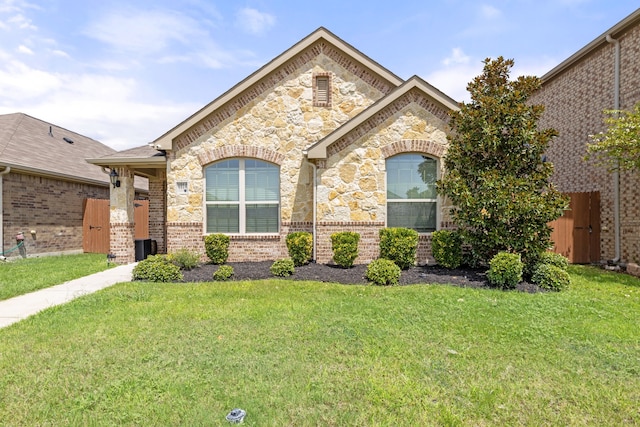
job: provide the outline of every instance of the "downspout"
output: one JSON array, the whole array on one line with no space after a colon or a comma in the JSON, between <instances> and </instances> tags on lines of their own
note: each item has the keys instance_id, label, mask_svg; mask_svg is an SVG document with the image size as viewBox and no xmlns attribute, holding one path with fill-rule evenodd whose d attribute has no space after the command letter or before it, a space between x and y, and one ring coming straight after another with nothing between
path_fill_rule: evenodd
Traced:
<instances>
[{"instance_id":1,"label":"downspout","mask_svg":"<svg viewBox=\"0 0 640 427\"><path fill-rule=\"evenodd\" d=\"M3 232L4 228L3 209L4 211L3 200L3 176L9 173L12 168L6 165L4 169L0 173L0 254L3 254L5 249L4 246L4 234Z\"/></svg>"},{"instance_id":2,"label":"downspout","mask_svg":"<svg viewBox=\"0 0 640 427\"><path fill-rule=\"evenodd\" d=\"M619 162L613 174L614 198L614 235L615 257L613 260L614 264L620 262L621 258L621 230L620 207L620 181ZM606 41L614 45L614 107L613 105L614 110L620 110L620 44L618 40L613 39L611 35L606 35Z\"/></svg>"}]
</instances>

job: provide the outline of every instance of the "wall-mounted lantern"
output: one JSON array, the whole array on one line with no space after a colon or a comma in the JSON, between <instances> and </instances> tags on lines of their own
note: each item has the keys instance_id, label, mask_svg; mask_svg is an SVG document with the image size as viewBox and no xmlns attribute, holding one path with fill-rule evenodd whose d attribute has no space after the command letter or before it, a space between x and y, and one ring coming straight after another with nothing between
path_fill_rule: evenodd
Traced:
<instances>
[{"instance_id":1,"label":"wall-mounted lantern","mask_svg":"<svg viewBox=\"0 0 640 427\"><path fill-rule=\"evenodd\" d=\"M118 179L119 175L115 169L111 169L111 171L109 175L111 184L112 184L114 188L119 187L120 187L120 180Z\"/></svg>"}]
</instances>

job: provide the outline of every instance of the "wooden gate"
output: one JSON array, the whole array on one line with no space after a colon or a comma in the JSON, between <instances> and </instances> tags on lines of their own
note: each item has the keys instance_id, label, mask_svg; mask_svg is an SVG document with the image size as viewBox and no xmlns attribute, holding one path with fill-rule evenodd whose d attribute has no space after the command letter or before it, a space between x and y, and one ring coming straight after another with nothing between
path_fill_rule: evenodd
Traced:
<instances>
[{"instance_id":1,"label":"wooden gate","mask_svg":"<svg viewBox=\"0 0 640 427\"><path fill-rule=\"evenodd\" d=\"M580 264L586 264L600 261L600 196L598 191L588 193L568 193L570 200L569 208L562 217L548 224L554 229L551 236L553 243L553 251L567 257L571 263Z\"/></svg>"},{"instance_id":2,"label":"wooden gate","mask_svg":"<svg viewBox=\"0 0 640 427\"><path fill-rule=\"evenodd\" d=\"M85 199L84 204L83 229L83 251L91 253L101 253L108 254L110 247L110 228L109 224L110 216L110 204L109 200L101 199ZM135 239L144 239L149 238L149 200L135 200L134 205Z\"/></svg>"}]
</instances>

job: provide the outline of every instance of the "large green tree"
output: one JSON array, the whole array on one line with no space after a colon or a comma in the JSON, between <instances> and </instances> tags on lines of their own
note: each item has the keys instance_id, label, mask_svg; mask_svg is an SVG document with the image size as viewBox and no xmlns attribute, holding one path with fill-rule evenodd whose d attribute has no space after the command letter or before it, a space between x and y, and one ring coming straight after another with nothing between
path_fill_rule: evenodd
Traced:
<instances>
[{"instance_id":1,"label":"large green tree","mask_svg":"<svg viewBox=\"0 0 640 427\"><path fill-rule=\"evenodd\" d=\"M618 169L625 170L633 169L640 170L640 102L631 111L623 110L606 110L605 124L607 125L607 130L591 136L593 143L587 146L588 155L587 158L595 158L612 170Z\"/></svg>"},{"instance_id":2,"label":"large green tree","mask_svg":"<svg viewBox=\"0 0 640 427\"><path fill-rule=\"evenodd\" d=\"M454 206L451 212L453 221L462 230L466 241L480 260L486 262L500 250L522 254L524 262L533 262L541 252L549 248L551 230L547 223L560 217L568 202L549 181L553 169L551 163L545 161L544 154L550 141L558 133L552 129L539 129L538 122L545 107L528 102L530 97L540 86L540 79L533 76L522 76L510 81L509 76L514 60L501 58L484 60L484 71L466 86L472 101L462 104L459 110L452 112L450 124L453 131L449 139L449 148L445 160L446 174L438 183L438 192L450 199Z\"/></svg>"}]
</instances>

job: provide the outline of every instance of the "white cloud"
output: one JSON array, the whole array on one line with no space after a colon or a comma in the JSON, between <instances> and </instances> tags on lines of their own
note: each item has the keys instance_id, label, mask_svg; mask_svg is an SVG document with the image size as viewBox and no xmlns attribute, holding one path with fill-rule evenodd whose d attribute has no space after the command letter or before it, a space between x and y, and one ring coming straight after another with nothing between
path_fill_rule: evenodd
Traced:
<instances>
[{"instance_id":1,"label":"white cloud","mask_svg":"<svg viewBox=\"0 0 640 427\"><path fill-rule=\"evenodd\" d=\"M502 16L502 12L498 9L493 6L484 4L485 5L481 5L480 12L482 18L487 19L494 19L498 18Z\"/></svg>"},{"instance_id":2,"label":"white cloud","mask_svg":"<svg viewBox=\"0 0 640 427\"><path fill-rule=\"evenodd\" d=\"M20 45L17 49L18 52L29 55L33 55L34 53L31 49L23 45Z\"/></svg>"},{"instance_id":3,"label":"white cloud","mask_svg":"<svg viewBox=\"0 0 640 427\"><path fill-rule=\"evenodd\" d=\"M468 64L471 58L464 53L461 48L454 48L451 55L443 60L442 62L445 66L449 66L455 64Z\"/></svg>"},{"instance_id":4,"label":"white cloud","mask_svg":"<svg viewBox=\"0 0 640 427\"><path fill-rule=\"evenodd\" d=\"M33 25L32 21L21 14L17 14L8 19L7 23L14 27L24 30L33 30L33 31L37 30L37 26Z\"/></svg>"},{"instance_id":5,"label":"white cloud","mask_svg":"<svg viewBox=\"0 0 640 427\"><path fill-rule=\"evenodd\" d=\"M239 10L236 16L236 25L244 31L253 34L261 34L275 25L276 19L273 15L256 10L252 8L244 8Z\"/></svg>"},{"instance_id":6,"label":"white cloud","mask_svg":"<svg viewBox=\"0 0 640 427\"><path fill-rule=\"evenodd\" d=\"M159 11L137 10L129 8L122 10L115 10L102 16L99 20L90 24L84 31L87 36L94 38L120 51L139 54L153 54L163 51L175 41L183 45L187 45L207 35L204 32L196 21L175 11Z\"/></svg>"},{"instance_id":7,"label":"white cloud","mask_svg":"<svg viewBox=\"0 0 640 427\"><path fill-rule=\"evenodd\" d=\"M482 62L485 58L480 59L471 57L467 55L459 48L454 48L449 56L441 61L443 66L427 75L425 79L440 90L457 101L470 102L470 96L466 88L467 86L474 78L482 73L484 64ZM515 79L519 76L528 75L536 76L540 77L554 67L559 62L555 59L546 57L539 58L537 57L516 61L511 71L510 75L511 79Z\"/></svg>"}]
</instances>

